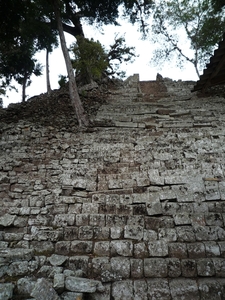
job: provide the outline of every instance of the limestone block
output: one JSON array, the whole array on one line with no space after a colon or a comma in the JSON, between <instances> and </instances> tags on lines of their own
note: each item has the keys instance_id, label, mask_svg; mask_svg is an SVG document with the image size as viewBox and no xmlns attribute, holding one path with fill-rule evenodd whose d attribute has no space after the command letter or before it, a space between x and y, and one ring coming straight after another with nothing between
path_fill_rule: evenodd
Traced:
<instances>
[{"instance_id":1,"label":"limestone block","mask_svg":"<svg viewBox=\"0 0 225 300\"><path fill-rule=\"evenodd\" d=\"M57 242L55 245L55 253L61 255L68 255L70 253L70 249L71 243L70 241L59 241L61 242Z\"/></svg>"},{"instance_id":2,"label":"limestone block","mask_svg":"<svg viewBox=\"0 0 225 300\"><path fill-rule=\"evenodd\" d=\"M147 296L148 289L147 282L144 280L134 280L133 283L134 298L132 299L137 300L141 299L143 300L147 300L148 298L148 294Z\"/></svg>"},{"instance_id":3,"label":"limestone block","mask_svg":"<svg viewBox=\"0 0 225 300\"><path fill-rule=\"evenodd\" d=\"M159 241L154 241L148 242L148 245L149 257L164 257L168 255L168 244L167 242L162 240L157 240Z\"/></svg>"},{"instance_id":4,"label":"limestone block","mask_svg":"<svg viewBox=\"0 0 225 300\"><path fill-rule=\"evenodd\" d=\"M106 284L108 283L104 284L103 283L104 291L103 288L100 292L98 291L97 291L94 293L88 295L89 299L92 300L110 300L111 298L111 284Z\"/></svg>"},{"instance_id":5,"label":"limestone block","mask_svg":"<svg viewBox=\"0 0 225 300\"><path fill-rule=\"evenodd\" d=\"M197 273L196 262L194 259L185 259L181 260L182 276L185 277L197 277Z\"/></svg>"},{"instance_id":6,"label":"limestone block","mask_svg":"<svg viewBox=\"0 0 225 300\"><path fill-rule=\"evenodd\" d=\"M83 300L83 294L81 293L69 292L65 292L60 295L61 300Z\"/></svg>"},{"instance_id":7,"label":"limestone block","mask_svg":"<svg viewBox=\"0 0 225 300\"><path fill-rule=\"evenodd\" d=\"M181 300L179 299L188 300L193 299L197 300L201 298L200 297L197 284L195 280L189 279L174 279L169 282L169 284L171 295L173 300Z\"/></svg>"},{"instance_id":8,"label":"limestone block","mask_svg":"<svg viewBox=\"0 0 225 300\"><path fill-rule=\"evenodd\" d=\"M200 278L198 281L200 295L200 299L211 300L220 300L222 295L223 295L223 289L218 281L214 279L210 279L206 278L202 279Z\"/></svg>"},{"instance_id":9,"label":"limestone block","mask_svg":"<svg viewBox=\"0 0 225 300\"><path fill-rule=\"evenodd\" d=\"M93 238L93 227L91 226L80 226L79 229L78 234L78 238L82 240L88 240Z\"/></svg>"},{"instance_id":10,"label":"limestone block","mask_svg":"<svg viewBox=\"0 0 225 300\"><path fill-rule=\"evenodd\" d=\"M168 245L169 255L170 257L181 258L179 259L186 258L187 258L187 247L186 243L171 243Z\"/></svg>"},{"instance_id":11,"label":"limestone block","mask_svg":"<svg viewBox=\"0 0 225 300\"><path fill-rule=\"evenodd\" d=\"M7 299L12 299L14 286L12 283L0 283L0 299L9 300Z\"/></svg>"},{"instance_id":12,"label":"limestone block","mask_svg":"<svg viewBox=\"0 0 225 300\"><path fill-rule=\"evenodd\" d=\"M20 278L17 282L18 295L19 294L25 296L27 296L28 297L31 293L35 286L35 281L32 281L34 280L28 277L24 277L26 278Z\"/></svg>"},{"instance_id":13,"label":"limestone block","mask_svg":"<svg viewBox=\"0 0 225 300\"><path fill-rule=\"evenodd\" d=\"M33 297L37 300L47 300L45 299L52 300L58 300L60 299L58 295L54 289L53 288L51 283L45 279L43 278L39 278L41 279L38 279L33 290L32 289L31 296Z\"/></svg>"},{"instance_id":14,"label":"limestone block","mask_svg":"<svg viewBox=\"0 0 225 300\"><path fill-rule=\"evenodd\" d=\"M194 226L194 230L197 242L198 241L216 241L218 238L218 227L214 226Z\"/></svg>"},{"instance_id":15,"label":"limestone block","mask_svg":"<svg viewBox=\"0 0 225 300\"><path fill-rule=\"evenodd\" d=\"M70 276L65 279L65 288L69 291L81 293L93 293L97 291L103 292L104 291L104 287L100 281L89 279L76 277Z\"/></svg>"},{"instance_id":16,"label":"limestone block","mask_svg":"<svg viewBox=\"0 0 225 300\"><path fill-rule=\"evenodd\" d=\"M111 281L112 272L111 271L111 265L108 257L96 257L92 259L92 266L93 276L94 278L99 279L103 282L107 282Z\"/></svg>"},{"instance_id":17,"label":"limestone block","mask_svg":"<svg viewBox=\"0 0 225 300\"><path fill-rule=\"evenodd\" d=\"M162 205L159 200L157 201L154 200L153 202L149 203L146 204L147 214L148 215L152 216L153 215L159 215L163 213Z\"/></svg>"},{"instance_id":18,"label":"limestone block","mask_svg":"<svg viewBox=\"0 0 225 300\"><path fill-rule=\"evenodd\" d=\"M110 228L108 227L102 227L97 226L93 227L93 239L96 240L105 240L109 239L110 233Z\"/></svg>"},{"instance_id":19,"label":"limestone block","mask_svg":"<svg viewBox=\"0 0 225 300\"><path fill-rule=\"evenodd\" d=\"M181 274L181 268L180 259L176 258L166 258L166 260L168 267L168 276L171 277L179 277Z\"/></svg>"},{"instance_id":20,"label":"limestone block","mask_svg":"<svg viewBox=\"0 0 225 300\"><path fill-rule=\"evenodd\" d=\"M121 299L133 300L133 284L131 280L125 280L118 282L114 282L112 285L112 296L114 300L123 300Z\"/></svg>"},{"instance_id":21,"label":"limestone block","mask_svg":"<svg viewBox=\"0 0 225 300\"><path fill-rule=\"evenodd\" d=\"M134 257L139 258L140 258L148 257L148 250L146 244L143 242L139 242L141 243L135 243L133 247L134 247Z\"/></svg>"},{"instance_id":22,"label":"limestone block","mask_svg":"<svg viewBox=\"0 0 225 300\"><path fill-rule=\"evenodd\" d=\"M114 256L118 255L123 256L132 256L133 250L133 245L132 241L122 240L121 240L110 241L111 255Z\"/></svg>"},{"instance_id":23,"label":"limestone block","mask_svg":"<svg viewBox=\"0 0 225 300\"><path fill-rule=\"evenodd\" d=\"M60 215L55 215L53 223L53 226L60 227L64 227L70 225L68 226L73 226L75 221L75 215L73 214L58 214Z\"/></svg>"},{"instance_id":24,"label":"limestone block","mask_svg":"<svg viewBox=\"0 0 225 300\"><path fill-rule=\"evenodd\" d=\"M166 263L165 259L159 258L145 258L144 261L144 273L145 277L166 277L167 275L167 261Z\"/></svg>"},{"instance_id":25,"label":"limestone block","mask_svg":"<svg viewBox=\"0 0 225 300\"><path fill-rule=\"evenodd\" d=\"M0 217L0 225L6 227L11 226L14 222L16 217L15 215L11 215L7 213L5 214L4 215Z\"/></svg>"},{"instance_id":26,"label":"limestone block","mask_svg":"<svg viewBox=\"0 0 225 300\"><path fill-rule=\"evenodd\" d=\"M223 217L221 213L208 213L206 214L205 215L205 221L207 225L212 226L218 226L222 227L224 226L224 222Z\"/></svg>"},{"instance_id":27,"label":"limestone block","mask_svg":"<svg viewBox=\"0 0 225 300\"><path fill-rule=\"evenodd\" d=\"M93 243L90 241L71 241L71 249L70 247L71 253L76 254L90 254L92 251Z\"/></svg>"},{"instance_id":28,"label":"limestone block","mask_svg":"<svg viewBox=\"0 0 225 300\"><path fill-rule=\"evenodd\" d=\"M161 299L170 300L171 298L169 286L168 281L167 279L163 279L159 278L157 279L149 279L147 280L148 290L148 295L150 299Z\"/></svg>"},{"instance_id":29,"label":"limestone block","mask_svg":"<svg viewBox=\"0 0 225 300\"><path fill-rule=\"evenodd\" d=\"M64 227L64 240L67 241L71 241L77 239L78 239L78 227L70 226L68 227Z\"/></svg>"},{"instance_id":30,"label":"limestone block","mask_svg":"<svg viewBox=\"0 0 225 300\"><path fill-rule=\"evenodd\" d=\"M87 276L88 276L90 270L89 265L89 257L84 255L80 255L82 256L72 256L69 258L68 269L69 269L76 272L76 271L80 270L84 274Z\"/></svg>"},{"instance_id":31,"label":"limestone block","mask_svg":"<svg viewBox=\"0 0 225 300\"><path fill-rule=\"evenodd\" d=\"M62 293L64 290L65 283L64 285L65 278L65 275L63 274L55 274L54 277L53 283L53 287L58 293Z\"/></svg>"},{"instance_id":32,"label":"limestone block","mask_svg":"<svg viewBox=\"0 0 225 300\"><path fill-rule=\"evenodd\" d=\"M162 228L158 229L158 235L159 239L162 239L168 242L175 242L177 239L177 233L175 228Z\"/></svg>"},{"instance_id":33,"label":"limestone block","mask_svg":"<svg viewBox=\"0 0 225 300\"><path fill-rule=\"evenodd\" d=\"M67 259L67 257L62 255L52 254L48 259L48 260L52 266L60 266L65 263L65 262Z\"/></svg>"},{"instance_id":34,"label":"limestone block","mask_svg":"<svg viewBox=\"0 0 225 300\"><path fill-rule=\"evenodd\" d=\"M204 243L197 242L195 243L188 243L187 245L188 257L192 259L201 258L207 257L206 256L205 246Z\"/></svg>"},{"instance_id":35,"label":"limestone block","mask_svg":"<svg viewBox=\"0 0 225 300\"><path fill-rule=\"evenodd\" d=\"M216 277L220 277L224 278L225 276L225 262L223 258L213 258L212 260L213 262L216 274Z\"/></svg>"},{"instance_id":36,"label":"limestone block","mask_svg":"<svg viewBox=\"0 0 225 300\"><path fill-rule=\"evenodd\" d=\"M104 227L105 225L105 215L103 214L93 214L93 210L90 215L90 220L89 222L90 226L97 226Z\"/></svg>"},{"instance_id":37,"label":"limestone block","mask_svg":"<svg viewBox=\"0 0 225 300\"><path fill-rule=\"evenodd\" d=\"M220 249L218 243L211 241L207 242L204 242L205 247L206 257L220 257Z\"/></svg>"},{"instance_id":38,"label":"limestone block","mask_svg":"<svg viewBox=\"0 0 225 300\"><path fill-rule=\"evenodd\" d=\"M143 260L141 259L132 259L130 260L131 266L131 278L143 278Z\"/></svg>"},{"instance_id":39,"label":"limestone block","mask_svg":"<svg viewBox=\"0 0 225 300\"><path fill-rule=\"evenodd\" d=\"M206 258L202 258L204 259L199 259L197 262L197 270L198 276L202 276L207 277L214 276L215 274L215 267L213 263L212 259Z\"/></svg>"},{"instance_id":40,"label":"limestone block","mask_svg":"<svg viewBox=\"0 0 225 300\"><path fill-rule=\"evenodd\" d=\"M106 241L98 241L100 242L95 242L94 247L94 254L98 256L109 256L110 254L110 242Z\"/></svg>"},{"instance_id":41,"label":"limestone block","mask_svg":"<svg viewBox=\"0 0 225 300\"><path fill-rule=\"evenodd\" d=\"M184 214L178 214L174 215L174 219L175 225L186 225L191 224L191 220L189 216L189 214L182 213Z\"/></svg>"},{"instance_id":42,"label":"limestone block","mask_svg":"<svg viewBox=\"0 0 225 300\"><path fill-rule=\"evenodd\" d=\"M124 229L124 238L128 239L141 240L143 239L143 228L142 226L126 225Z\"/></svg>"},{"instance_id":43,"label":"limestone block","mask_svg":"<svg viewBox=\"0 0 225 300\"><path fill-rule=\"evenodd\" d=\"M38 277L50 278L54 278L55 274L59 274L63 272L63 267L52 266L44 265L39 269L38 273Z\"/></svg>"},{"instance_id":44,"label":"limestone block","mask_svg":"<svg viewBox=\"0 0 225 300\"><path fill-rule=\"evenodd\" d=\"M179 242L195 242L196 240L193 228L190 226L179 226L181 227L176 227L178 239Z\"/></svg>"},{"instance_id":45,"label":"limestone block","mask_svg":"<svg viewBox=\"0 0 225 300\"><path fill-rule=\"evenodd\" d=\"M114 281L117 280L127 279L130 278L130 260L127 258L118 257L114 257L110 260L112 275L112 277Z\"/></svg>"}]
</instances>

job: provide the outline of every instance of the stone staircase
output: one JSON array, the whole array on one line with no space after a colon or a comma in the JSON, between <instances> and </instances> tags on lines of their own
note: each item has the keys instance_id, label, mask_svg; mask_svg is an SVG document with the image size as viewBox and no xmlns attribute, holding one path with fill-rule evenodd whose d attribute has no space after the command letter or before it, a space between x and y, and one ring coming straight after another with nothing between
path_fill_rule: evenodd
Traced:
<instances>
[{"instance_id":1,"label":"stone staircase","mask_svg":"<svg viewBox=\"0 0 225 300\"><path fill-rule=\"evenodd\" d=\"M160 78L160 84L149 82L152 97L148 97L148 82L141 84L136 74L125 82L123 87L110 91L108 102L100 107L96 115L92 117L93 129L74 132L49 126L45 127L28 121L2 125L0 145L0 237L0 272L1 276L0 299L68 300L72 299L109 300L147 300L151 299L170 300L211 299L220 300L225 299L225 184L224 176L225 142L225 114L224 97L199 98L190 92L194 82L178 82Z\"/></svg>"}]
</instances>

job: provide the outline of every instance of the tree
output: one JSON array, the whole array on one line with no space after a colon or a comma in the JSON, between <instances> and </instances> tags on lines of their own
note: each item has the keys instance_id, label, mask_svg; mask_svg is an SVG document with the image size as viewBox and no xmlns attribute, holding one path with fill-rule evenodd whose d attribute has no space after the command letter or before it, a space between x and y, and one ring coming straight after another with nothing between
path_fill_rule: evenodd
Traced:
<instances>
[{"instance_id":1,"label":"tree","mask_svg":"<svg viewBox=\"0 0 225 300\"><path fill-rule=\"evenodd\" d=\"M7 0L0 0L0 14L2 26L0 28L0 43L4 41L4 37L9 34L9 40L6 36L7 45L12 46L17 38L23 36L30 41L33 46L31 54L45 48L49 52L49 47L54 40L55 32L59 32L61 46L64 56L67 68L70 90L70 94L71 100L76 112L79 125L87 125L88 123L78 94L68 50L65 43L64 31L69 33L76 37L84 37L84 33L82 27L82 21L84 20L90 24L96 24L100 26L104 24L117 24L117 18L119 14L119 9L123 7L124 16L129 16L132 23L139 21L141 29L145 31L145 16L149 13L153 0L113 0L109 1L97 0L38 0L34 1L30 0ZM1 55L1 46L0 48L0 57ZM5 31L7 34L3 35Z\"/></svg>"},{"instance_id":2,"label":"tree","mask_svg":"<svg viewBox=\"0 0 225 300\"><path fill-rule=\"evenodd\" d=\"M193 65L198 76L207 61L211 56L217 44L222 38L225 26L225 16L223 11L214 12L215 11L210 0L174 0L166 1L158 0L153 17L152 31L153 35L152 39L155 43L159 41L160 47L156 49L152 60L157 65L169 60L174 56L176 56L178 65L182 66L185 62L189 62ZM180 37L185 34L187 40L185 44L182 44Z\"/></svg>"}]
</instances>

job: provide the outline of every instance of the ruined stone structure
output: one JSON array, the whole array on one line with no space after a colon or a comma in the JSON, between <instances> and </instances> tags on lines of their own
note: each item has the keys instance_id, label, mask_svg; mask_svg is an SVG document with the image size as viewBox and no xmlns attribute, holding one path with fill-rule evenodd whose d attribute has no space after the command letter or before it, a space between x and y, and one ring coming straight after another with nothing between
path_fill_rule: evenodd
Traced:
<instances>
[{"instance_id":1,"label":"ruined stone structure","mask_svg":"<svg viewBox=\"0 0 225 300\"><path fill-rule=\"evenodd\" d=\"M167 79L140 83L138 76L134 75L119 88L111 90L107 102L100 106L96 114L91 115L93 127L86 130L77 130L73 125L56 127L17 118L12 107L10 121L2 118L0 148L0 199L1 203L0 224L0 299L73 300L83 299L98 300L145 300L149 299L170 300L225 299L225 191L224 170L225 148L225 98L216 96L201 99L191 92L195 82L177 82ZM62 122L68 122L69 117L58 111ZM45 117L50 118L51 111Z\"/></svg>"}]
</instances>

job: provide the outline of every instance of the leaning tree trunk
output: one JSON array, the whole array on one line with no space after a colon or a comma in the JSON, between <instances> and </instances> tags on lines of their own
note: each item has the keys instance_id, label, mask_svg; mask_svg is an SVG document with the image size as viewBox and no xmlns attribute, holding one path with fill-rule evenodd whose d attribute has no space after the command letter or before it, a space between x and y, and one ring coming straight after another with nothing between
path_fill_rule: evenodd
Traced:
<instances>
[{"instance_id":1,"label":"leaning tree trunk","mask_svg":"<svg viewBox=\"0 0 225 300\"><path fill-rule=\"evenodd\" d=\"M26 98L26 89L27 79L27 75L25 74L23 79L22 86L22 102L25 102Z\"/></svg>"},{"instance_id":2,"label":"leaning tree trunk","mask_svg":"<svg viewBox=\"0 0 225 300\"><path fill-rule=\"evenodd\" d=\"M69 80L69 86L70 96L71 102L75 110L77 117L79 125L80 126L88 126L89 123L86 115L85 114L78 92L72 65L69 54L66 44L65 36L64 35L62 22L59 10L58 0L53 0L54 6L54 10L58 28L61 46L65 61Z\"/></svg>"},{"instance_id":3,"label":"leaning tree trunk","mask_svg":"<svg viewBox=\"0 0 225 300\"><path fill-rule=\"evenodd\" d=\"M49 74L50 73L49 70L49 51L50 50L46 49L46 76L47 90L47 94L50 95L51 93L50 77Z\"/></svg>"}]
</instances>

